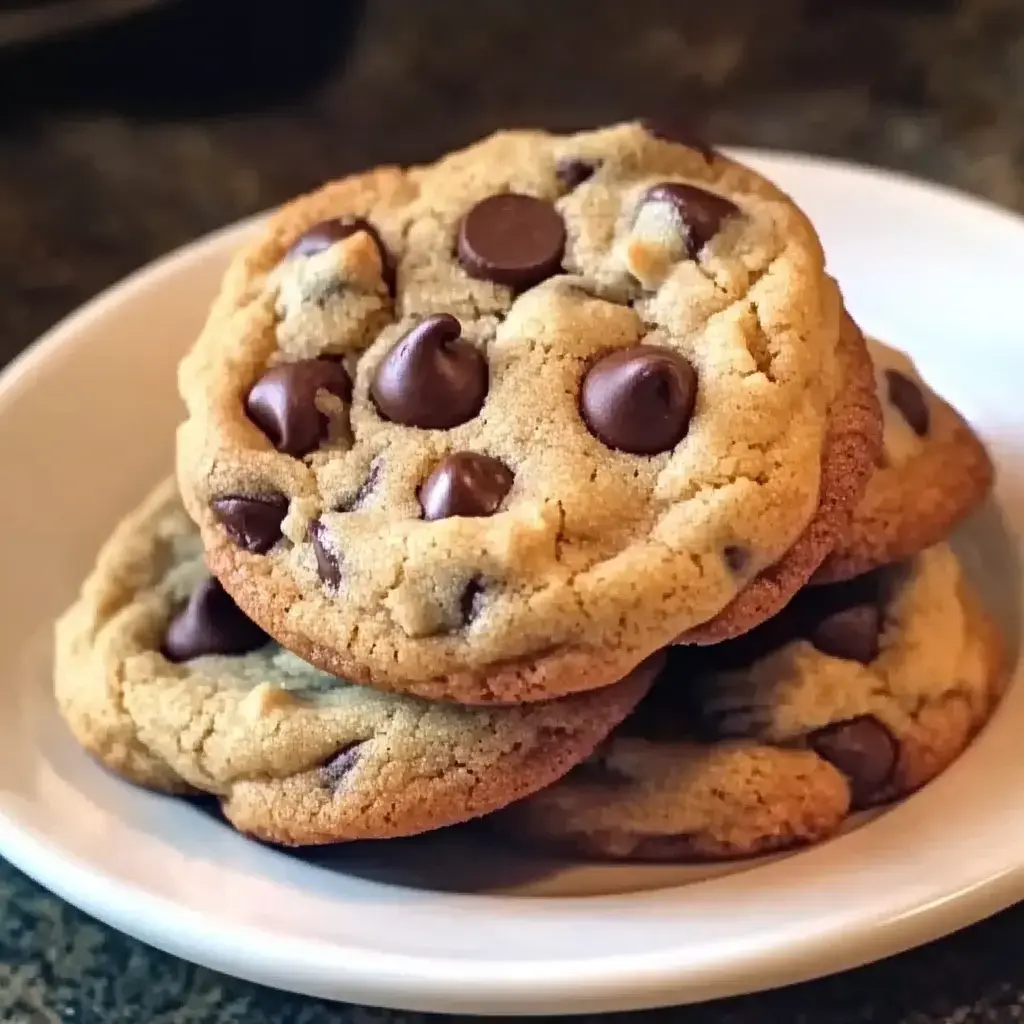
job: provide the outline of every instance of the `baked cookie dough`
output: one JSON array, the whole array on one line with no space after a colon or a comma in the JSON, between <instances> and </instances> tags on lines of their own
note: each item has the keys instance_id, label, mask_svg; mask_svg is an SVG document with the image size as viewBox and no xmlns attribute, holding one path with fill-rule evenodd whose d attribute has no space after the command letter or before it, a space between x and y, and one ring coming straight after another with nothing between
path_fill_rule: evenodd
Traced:
<instances>
[{"instance_id":1,"label":"baked cookie dough","mask_svg":"<svg viewBox=\"0 0 1024 1024\"><path fill-rule=\"evenodd\" d=\"M61 712L80 743L113 771L141 785L173 793L200 791L219 796L226 816L241 831L281 844L308 844L408 835L482 815L552 782L589 754L642 697L659 666L654 658L617 685L557 701L510 708L467 708L370 690L316 670L277 645L244 616L204 567L199 533L180 504L173 482L166 482L125 519L102 550L80 596L56 626L55 689Z\"/></svg>"},{"instance_id":2,"label":"baked cookie dough","mask_svg":"<svg viewBox=\"0 0 1024 1024\"><path fill-rule=\"evenodd\" d=\"M676 649L661 679L634 714L586 761L552 786L494 816L495 827L522 839L588 856L640 860L715 860L769 852L821 840L836 832L850 812L904 796L931 780L956 758L992 712L1006 678L1002 638L970 592L951 550L942 544L921 553L911 561L835 587L807 588L785 613L748 636L716 648Z\"/></svg>"},{"instance_id":3,"label":"baked cookie dough","mask_svg":"<svg viewBox=\"0 0 1024 1024\"><path fill-rule=\"evenodd\" d=\"M178 475L187 508L200 526L210 568L247 614L289 648L327 671L382 688L471 703L533 701L608 683L686 630L712 619L801 539L822 503L843 502L821 486L830 417L842 393L837 354L840 300L811 225L790 200L757 174L660 126L631 123L566 137L528 131L501 133L425 168L384 168L336 182L283 208L233 262L203 332L179 372L189 418L179 433ZM843 457L853 478L875 458L871 440L858 439Z\"/></svg>"},{"instance_id":4,"label":"baked cookie dough","mask_svg":"<svg viewBox=\"0 0 1024 1024\"><path fill-rule=\"evenodd\" d=\"M884 416L884 445L881 458L852 517L847 534L817 572L815 581L826 582L851 578L884 564L901 560L947 538L953 529L982 503L992 488L994 468L984 446L958 412L926 386L910 359L904 353L869 338L868 345L875 368L878 393Z\"/></svg>"}]
</instances>

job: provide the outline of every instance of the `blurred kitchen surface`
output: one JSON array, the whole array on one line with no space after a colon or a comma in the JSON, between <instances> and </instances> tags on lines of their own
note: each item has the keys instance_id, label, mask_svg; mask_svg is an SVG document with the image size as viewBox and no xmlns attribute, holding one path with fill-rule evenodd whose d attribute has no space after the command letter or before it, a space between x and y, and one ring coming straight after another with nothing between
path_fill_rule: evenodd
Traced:
<instances>
[{"instance_id":1,"label":"blurred kitchen surface","mask_svg":"<svg viewBox=\"0 0 1024 1024\"><path fill-rule=\"evenodd\" d=\"M1024 208L1024 0L556 0L152 0L143 12L99 11L96 0L0 0L0 363L93 293L176 245L340 174L381 161L420 161L504 125L570 128L663 111L683 115L714 142L798 149L881 164L956 185L1011 207ZM118 936L46 894L0 861L0 1021L281 1021L398 1020L404 1016L338 1010L220 978ZM1019 1020L1024 999L1023 906L930 947L852 974L719 1007L667 1012L660 1020L754 1024L790 1020L936 1023ZM80 15L71 35L57 36L56 8Z\"/></svg>"}]
</instances>

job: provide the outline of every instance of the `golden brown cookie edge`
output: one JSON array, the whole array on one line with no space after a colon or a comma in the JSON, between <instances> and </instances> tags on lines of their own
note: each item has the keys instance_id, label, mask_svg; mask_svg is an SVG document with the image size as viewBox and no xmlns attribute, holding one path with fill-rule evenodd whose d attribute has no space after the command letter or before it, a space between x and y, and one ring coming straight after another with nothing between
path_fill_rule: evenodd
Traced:
<instances>
[{"instance_id":1,"label":"golden brown cookie edge","mask_svg":"<svg viewBox=\"0 0 1024 1024\"><path fill-rule=\"evenodd\" d=\"M863 498L853 513L845 538L841 540L813 576L812 583L832 583L850 579L878 567L910 557L943 540L984 501L994 482L994 467L986 448L964 419L953 407L933 393L931 408L933 420L942 431L939 440L931 440L921 455L900 466L898 473L884 476L880 473L870 479Z\"/></svg>"},{"instance_id":2,"label":"golden brown cookie edge","mask_svg":"<svg viewBox=\"0 0 1024 1024\"><path fill-rule=\"evenodd\" d=\"M404 837L456 824L496 811L552 784L587 757L644 697L660 668L661 660L653 657L617 684L598 690L591 690L550 702L554 720L543 726L543 740L527 750L512 750L482 777L439 778L425 777L403 790L398 800L380 800L360 806L357 818L348 813L343 798L317 810L308 798L311 790L323 788L315 770L283 779L236 782L221 803L226 817L237 830L268 842L291 846L317 845L358 840Z\"/></svg>"},{"instance_id":3,"label":"golden brown cookie edge","mask_svg":"<svg viewBox=\"0 0 1024 1024\"><path fill-rule=\"evenodd\" d=\"M779 612L812 576L848 529L851 516L864 492L882 446L882 416L876 392L873 366L864 336L850 316L844 311L838 352L842 384L837 395L822 460L821 494L815 516L781 560L763 572L715 617L677 638L679 644L713 644L739 636Z\"/></svg>"}]
</instances>

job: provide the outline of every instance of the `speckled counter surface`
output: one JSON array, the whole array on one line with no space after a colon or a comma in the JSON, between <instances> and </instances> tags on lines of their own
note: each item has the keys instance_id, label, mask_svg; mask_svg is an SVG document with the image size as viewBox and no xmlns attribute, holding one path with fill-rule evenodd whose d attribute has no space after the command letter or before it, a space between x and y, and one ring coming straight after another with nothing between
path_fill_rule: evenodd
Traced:
<instances>
[{"instance_id":1,"label":"speckled counter surface","mask_svg":"<svg viewBox=\"0 0 1024 1024\"><path fill-rule=\"evenodd\" d=\"M0 102L0 363L12 357L44 329L100 289L167 249L331 177L375 162L420 160L506 124L571 127L681 107L712 141L807 150L889 166L961 187L1008 206L1024 210L1024 5L1018 0L896 3L811 0L719 0L707 6L670 0L563 0L558 4L482 4L477 0L372 0L350 49L310 95L214 115L141 116L114 102L11 110L11 90ZM258 989L172 960L88 920L0 862L0 1021L184 1024L413 1020L414 1016L328 1005ZM1024 1016L1024 905L935 945L853 973L771 994L635 1018L701 1022L862 1022L1017 1021ZM303 6L272 3L282 17ZM268 76L274 64L252 61Z\"/></svg>"}]
</instances>

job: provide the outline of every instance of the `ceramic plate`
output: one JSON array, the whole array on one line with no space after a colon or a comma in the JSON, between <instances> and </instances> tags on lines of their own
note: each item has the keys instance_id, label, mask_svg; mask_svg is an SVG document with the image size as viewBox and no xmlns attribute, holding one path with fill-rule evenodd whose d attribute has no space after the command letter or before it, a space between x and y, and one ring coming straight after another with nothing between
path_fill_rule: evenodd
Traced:
<instances>
[{"instance_id":1,"label":"ceramic plate","mask_svg":"<svg viewBox=\"0 0 1024 1024\"><path fill-rule=\"evenodd\" d=\"M1020 741L1024 688L1019 678L993 721L959 763L923 792L812 851L715 870L585 865L529 859L489 848L471 828L431 837L296 856L249 843L194 806L141 792L106 774L79 751L58 719L50 692L51 620L70 600L112 524L171 466L173 427L181 414L175 390L175 363L196 332L229 255L253 225L243 224L196 243L134 276L66 320L6 372L0 383L0 476L4 483L4 527L0 534L0 852L48 888L110 925L186 959L272 986L355 1002L424 1010L481 1013L605 1011L698 1000L779 985L853 966L937 937L1024 897L1024 760ZM745 154L798 198L818 225L851 310L867 330L912 352L928 380L972 420L990 446L1000 471L996 498L957 541L1016 646L1021 624L1019 535L1024 518L1024 310L1019 299L1024 258L1024 222L979 202L891 175L798 157Z\"/></svg>"}]
</instances>

